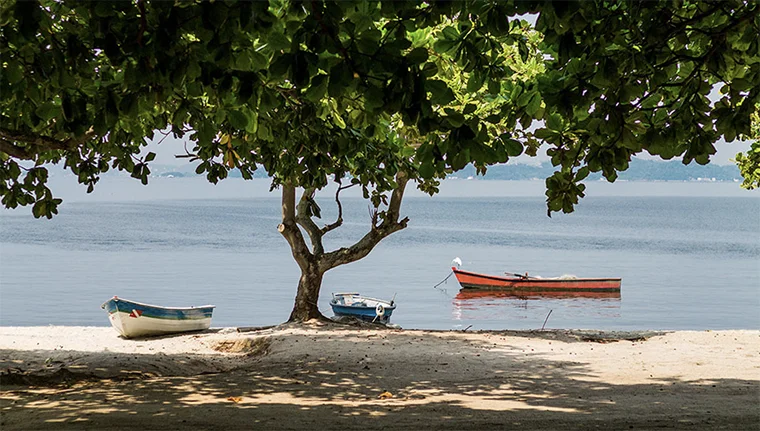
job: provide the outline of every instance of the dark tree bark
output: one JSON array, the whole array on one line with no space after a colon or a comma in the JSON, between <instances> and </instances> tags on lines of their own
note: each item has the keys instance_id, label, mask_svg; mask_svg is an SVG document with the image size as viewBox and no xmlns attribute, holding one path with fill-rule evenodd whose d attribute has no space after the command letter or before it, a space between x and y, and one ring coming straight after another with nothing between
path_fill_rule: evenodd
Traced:
<instances>
[{"instance_id":1,"label":"dark tree bark","mask_svg":"<svg viewBox=\"0 0 760 431\"><path fill-rule=\"evenodd\" d=\"M381 240L393 233L405 228L409 218L399 220L400 208L408 178L405 173L397 173L396 180L398 187L392 192L388 208L380 213L376 207L372 218L370 231L355 244L329 252L325 252L322 241L323 235L342 225L342 209L337 192L335 197L339 207L339 213L336 222L321 228L313 221L309 207L316 191L306 188L297 206L295 187L288 185L282 186L282 221L277 230L284 236L301 271L296 298L289 322L300 322L312 319L326 319L319 310L318 301L323 277L325 272L338 266L356 261L368 255ZM305 231L311 243L310 250L300 229Z\"/></svg>"},{"instance_id":2,"label":"dark tree bark","mask_svg":"<svg viewBox=\"0 0 760 431\"><path fill-rule=\"evenodd\" d=\"M324 273L320 272L316 265L311 265L304 269L302 268L297 292L293 309L288 321L307 321L313 319L323 319L325 318L319 310L318 305L319 294Z\"/></svg>"},{"instance_id":3,"label":"dark tree bark","mask_svg":"<svg viewBox=\"0 0 760 431\"><path fill-rule=\"evenodd\" d=\"M91 128L86 134L79 138L70 138L63 140L59 140L49 137L37 134L27 134L3 128L0 128L0 151L5 153L12 157L22 160L35 160L42 152L54 150L69 151L73 150L84 144L88 140L94 137L94 133Z\"/></svg>"}]
</instances>

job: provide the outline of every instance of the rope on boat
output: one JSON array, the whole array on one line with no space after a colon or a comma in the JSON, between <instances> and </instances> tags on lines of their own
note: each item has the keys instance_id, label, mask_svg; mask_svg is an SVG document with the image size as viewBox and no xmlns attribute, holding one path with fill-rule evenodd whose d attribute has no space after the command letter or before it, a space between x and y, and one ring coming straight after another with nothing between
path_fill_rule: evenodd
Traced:
<instances>
[{"instance_id":1,"label":"rope on boat","mask_svg":"<svg viewBox=\"0 0 760 431\"><path fill-rule=\"evenodd\" d=\"M440 282L432 287L437 290L446 295L447 297L451 298L451 295L449 295L446 289L441 289L437 287L448 281L447 280L454 274L453 270L449 275Z\"/></svg>"},{"instance_id":2,"label":"rope on boat","mask_svg":"<svg viewBox=\"0 0 760 431\"><path fill-rule=\"evenodd\" d=\"M438 286L439 286L447 281L454 273L453 270L449 275L440 282L432 287L434 288L438 288Z\"/></svg>"}]
</instances>

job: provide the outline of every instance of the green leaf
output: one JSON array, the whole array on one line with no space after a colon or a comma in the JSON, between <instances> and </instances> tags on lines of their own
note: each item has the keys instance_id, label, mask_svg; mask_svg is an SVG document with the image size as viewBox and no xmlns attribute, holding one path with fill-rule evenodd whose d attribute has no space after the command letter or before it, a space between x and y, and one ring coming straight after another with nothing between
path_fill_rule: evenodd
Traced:
<instances>
[{"instance_id":1,"label":"green leaf","mask_svg":"<svg viewBox=\"0 0 760 431\"><path fill-rule=\"evenodd\" d=\"M383 99L384 95L382 90L374 86L369 86L364 95L365 103L365 107L369 110L373 110L380 107L384 106L384 101Z\"/></svg>"},{"instance_id":2,"label":"green leaf","mask_svg":"<svg viewBox=\"0 0 760 431\"><path fill-rule=\"evenodd\" d=\"M441 54L445 54L451 51L460 44L458 41L442 40L438 40L434 43L433 48L437 53Z\"/></svg>"},{"instance_id":3,"label":"green leaf","mask_svg":"<svg viewBox=\"0 0 760 431\"><path fill-rule=\"evenodd\" d=\"M517 106L522 107L524 107L528 105L532 100L536 93L535 91L526 91L521 94L517 100Z\"/></svg>"},{"instance_id":4,"label":"green leaf","mask_svg":"<svg viewBox=\"0 0 760 431\"><path fill-rule=\"evenodd\" d=\"M349 65L343 61L331 68L328 86L328 94L332 97L340 97L347 91L353 77Z\"/></svg>"},{"instance_id":5,"label":"green leaf","mask_svg":"<svg viewBox=\"0 0 760 431\"><path fill-rule=\"evenodd\" d=\"M267 39L267 43L270 48L275 51L284 50L290 48L291 43L286 36L278 31L273 31L269 33Z\"/></svg>"},{"instance_id":6,"label":"green leaf","mask_svg":"<svg viewBox=\"0 0 760 431\"><path fill-rule=\"evenodd\" d=\"M546 124L548 128L553 130L560 131L563 129L562 121L562 117L559 114L553 113L546 118Z\"/></svg>"},{"instance_id":7,"label":"green leaf","mask_svg":"<svg viewBox=\"0 0 760 431\"><path fill-rule=\"evenodd\" d=\"M446 105L455 100L455 96L453 92L443 80L425 80L425 90L431 93L431 103L438 105Z\"/></svg>"},{"instance_id":8,"label":"green leaf","mask_svg":"<svg viewBox=\"0 0 760 431\"><path fill-rule=\"evenodd\" d=\"M316 102L322 99L325 95L327 91L328 85L328 79L327 75L318 75L313 78L309 87L306 91L304 97L308 100L312 102Z\"/></svg>"},{"instance_id":9,"label":"green leaf","mask_svg":"<svg viewBox=\"0 0 760 431\"><path fill-rule=\"evenodd\" d=\"M262 70L267 68L269 64L269 60L265 55L258 51L252 51L250 54L251 69L255 71Z\"/></svg>"},{"instance_id":10,"label":"green leaf","mask_svg":"<svg viewBox=\"0 0 760 431\"><path fill-rule=\"evenodd\" d=\"M238 130L245 130L249 127L251 118L245 112L238 110L227 111L227 117L231 126Z\"/></svg>"},{"instance_id":11,"label":"green leaf","mask_svg":"<svg viewBox=\"0 0 760 431\"><path fill-rule=\"evenodd\" d=\"M420 166L418 170L418 172L422 178L428 179L433 177L435 173L435 169L434 166L431 161L424 161Z\"/></svg>"},{"instance_id":12,"label":"green leaf","mask_svg":"<svg viewBox=\"0 0 760 431\"><path fill-rule=\"evenodd\" d=\"M459 127L464 124L465 118L461 113L449 108L445 108L445 113L446 111L447 116L445 117L448 121L453 127Z\"/></svg>"},{"instance_id":13,"label":"green leaf","mask_svg":"<svg viewBox=\"0 0 760 431\"><path fill-rule=\"evenodd\" d=\"M497 80L493 79L489 81L488 88L488 92L493 95L497 95L500 94L501 90L501 83Z\"/></svg>"},{"instance_id":14,"label":"green leaf","mask_svg":"<svg viewBox=\"0 0 760 431\"><path fill-rule=\"evenodd\" d=\"M442 34L445 39L452 40L458 39L460 35L458 30L452 26L448 26L442 30Z\"/></svg>"},{"instance_id":15,"label":"green leaf","mask_svg":"<svg viewBox=\"0 0 760 431\"><path fill-rule=\"evenodd\" d=\"M505 133L500 136L501 139L505 146L507 153L510 157L516 157L523 153L523 145L518 141L512 138L509 134Z\"/></svg>"},{"instance_id":16,"label":"green leaf","mask_svg":"<svg viewBox=\"0 0 760 431\"><path fill-rule=\"evenodd\" d=\"M244 53L240 53L242 54L238 54L235 60L234 69L244 71L253 71L253 65L251 56Z\"/></svg>"},{"instance_id":17,"label":"green leaf","mask_svg":"<svg viewBox=\"0 0 760 431\"><path fill-rule=\"evenodd\" d=\"M57 106L50 102L49 102L42 105L35 110L35 114L39 117L45 122L49 121L49 120L58 116L61 114L61 107Z\"/></svg>"},{"instance_id":18,"label":"green leaf","mask_svg":"<svg viewBox=\"0 0 760 431\"><path fill-rule=\"evenodd\" d=\"M292 64L293 54L284 54L276 58L269 67L269 73L271 78L278 79L284 79L289 73Z\"/></svg>"},{"instance_id":19,"label":"green leaf","mask_svg":"<svg viewBox=\"0 0 760 431\"><path fill-rule=\"evenodd\" d=\"M346 124L342 117L339 113L335 112L334 112L332 116L333 120L337 126L341 129L345 129L346 128Z\"/></svg>"},{"instance_id":20,"label":"green leaf","mask_svg":"<svg viewBox=\"0 0 760 431\"><path fill-rule=\"evenodd\" d=\"M478 106L473 103L468 103L467 105L466 103L464 110L463 109L463 114L468 115L476 111Z\"/></svg>"},{"instance_id":21,"label":"green leaf","mask_svg":"<svg viewBox=\"0 0 760 431\"><path fill-rule=\"evenodd\" d=\"M413 49L406 57L411 64L420 64L425 62L428 58L428 49L421 47Z\"/></svg>"},{"instance_id":22,"label":"green leaf","mask_svg":"<svg viewBox=\"0 0 760 431\"><path fill-rule=\"evenodd\" d=\"M22 67L18 63L14 61L10 61L7 68L3 71L6 78L10 84L15 84L23 80L24 75Z\"/></svg>"},{"instance_id":23,"label":"green leaf","mask_svg":"<svg viewBox=\"0 0 760 431\"><path fill-rule=\"evenodd\" d=\"M475 70L470 76L467 82L466 91L469 93L473 93L478 91L483 85L485 81L486 77L485 73L480 72Z\"/></svg>"},{"instance_id":24,"label":"green leaf","mask_svg":"<svg viewBox=\"0 0 760 431\"><path fill-rule=\"evenodd\" d=\"M546 140L551 140L548 138L552 138L558 135L554 132L550 130L545 128L540 128L542 129L537 129L533 134L536 138Z\"/></svg>"},{"instance_id":25,"label":"green leaf","mask_svg":"<svg viewBox=\"0 0 760 431\"><path fill-rule=\"evenodd\" d=\"M575 176L575 181L578 182L583 180L589 175L590 171L590 170L587 166L583 166L583 167L579 169Z\"/></svg>"},{"instance_id":26,"label":"green leaf","mask_svg":"<svg viewBox=\"0 0 760 431\"><path fill-rule=\"evenodd\" d=\"M526 107L526 113L532 116L534 116L539 109L540 107L541 102L541 98L540 94L536 92L533 96L530 101Z\"/></svg>"}]
</instances>

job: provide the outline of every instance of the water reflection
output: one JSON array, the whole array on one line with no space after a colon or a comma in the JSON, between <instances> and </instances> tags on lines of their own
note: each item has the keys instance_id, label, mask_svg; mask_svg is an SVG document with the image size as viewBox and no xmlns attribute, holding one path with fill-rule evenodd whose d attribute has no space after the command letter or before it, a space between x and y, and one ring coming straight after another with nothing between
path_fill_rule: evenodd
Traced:
<instances>
[{"instance_id":1,"label":"water reflection","mask_svg":"<svg viewBox=\"0 0 760 431\"><path fill-rule=\"evenodd\" d=\"M539 291L525 291L519 292L491 290L483 290L463 289L454 297L455 301L466 301L482 299L487 300L495 298L506 298L513 299L532 300L566 298L572 299L577 298L612 299L620 300L620 291L612 292L577 292L555 291L537 292Z\"/></svg>"},{"instance_id":2,"label":"water reflection","mask_svg":"<svg viewBox=\"0 0 760 431\"><path fill-rule=\"evenodd\" d=\"M509 320L522 320L541 321L548 311L553 311L557 317L562 316L562 320L576 321L591 318L620 318L621 296L619 292L528 292L482 291L463 289L452 300L452 319L460 321L475 322ZM575 326L570 322L569 327Z\"/></svg>"}]
</instances>

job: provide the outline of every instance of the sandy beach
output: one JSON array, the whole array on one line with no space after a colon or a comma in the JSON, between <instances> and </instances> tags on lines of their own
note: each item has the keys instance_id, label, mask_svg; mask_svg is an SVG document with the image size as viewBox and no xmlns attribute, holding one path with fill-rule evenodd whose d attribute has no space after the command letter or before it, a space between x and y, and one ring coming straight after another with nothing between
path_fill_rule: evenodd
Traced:
<instances>
[{"instance_id":1,"label":"sandy beach","mask_svg":"<svg viewBox=\"0 0 760 431\"><path fill-rule=\"evenodd\" d=\"M604 333L569 331L499 332L428 331L357 328L331 324L286 325L242 332L233 328L215 329L201 333L125 341L111 327L0 327L0 426L3 430L72 429L449 429L466 430L497 429L760 429L760 331L686 331L651 333Z\"/></svg>"}]
</instances>

